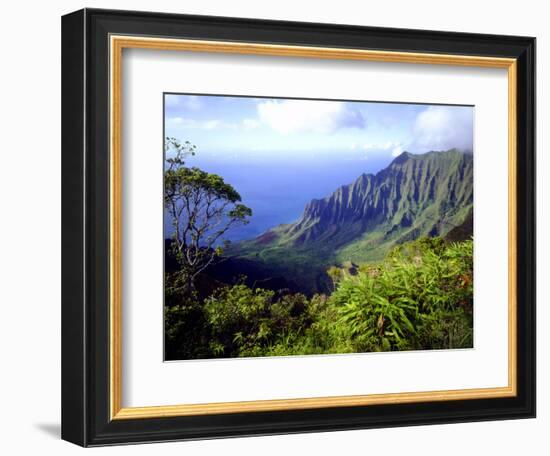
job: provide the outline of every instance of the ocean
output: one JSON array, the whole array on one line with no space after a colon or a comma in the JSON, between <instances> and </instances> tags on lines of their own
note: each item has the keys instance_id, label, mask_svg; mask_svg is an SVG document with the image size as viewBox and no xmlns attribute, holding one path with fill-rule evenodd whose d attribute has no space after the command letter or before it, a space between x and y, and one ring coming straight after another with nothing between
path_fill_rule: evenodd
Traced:
<instances>
[{"instance_id":1,"label":"ocean","mask_svg":"<svg viewBox=\"0 0 550 456\"><path fill-rule=\"evenodd\" d=\"M196 166L205 171L218 174L238 191L242 198L242 203L251 208L253 213L247 225L234 226L225 234L225 239L235 242L254 238L275 226L296 221L300 216L305 206L310 200L323 198L329 195L339 187L353 182L363 173L376 173L391 162L391 158L367 160L363 158L353 160L348 157L344 160L338 160L338 153L335 153L332 161L325 156L320 161L312 157L303 157L297 156L290 160L280 160L262 161L256 160L240 161L237 154L234 160L192 157L185 163L189 166ZM166 238L170 237L173 229L169 215L165 214L164 234Z\"/></svg>"}]
</instances>

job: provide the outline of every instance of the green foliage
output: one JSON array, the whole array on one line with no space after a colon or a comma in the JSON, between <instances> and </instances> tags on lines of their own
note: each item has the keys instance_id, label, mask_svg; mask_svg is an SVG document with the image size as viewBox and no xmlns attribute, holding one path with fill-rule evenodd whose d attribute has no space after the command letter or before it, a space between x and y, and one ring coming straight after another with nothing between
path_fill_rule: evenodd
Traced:
<instances>
[{"instance_id":1,"label":"green foliage","mask_svg":"<svg viewBox=\"0 0 550 456\"><path fill-rule=\"evenodd\" d=\"M221 286L202 301L195 299L193 304L170 299L166 317L167 346L180 347L172 353L173 359L205 357L269 356L423 349L463 348L472 347L473 341L472 311L473 307L473 241L446 244L441 238L422 238L416 241L397 246L379 264L364 264L356 268L331 267L330 273L335 289L332 295L317 294L309 298L300 293L292 294L258 288L253 289L241 284ZM171 289L177 297L177 279Z\"/></svg>"},{"instance_id":2,"label":"green foliage","mask_svg":"<svg viewBox=\"0 0 550 456\"><path fill-rule=\"evenodd\" d=\"M362 174L352 183L339 188L324 198L310 201L296 222L275 227L257 238L237 243L229 249L231 255L261 262L289 280L299 276L302 291L313 292L326 292L333 291L331 280L325 274L330 265L351 261L357 264L384 260L388 252L397 245L426 236L445 236L450 232L450 239L456 241L469 239L472 233L472 223L465 223L472 213L473 201L473 155L456 150L450 150L445 152L431 152L417 155L404 152L387 167L376 174Z\"/></svg>"},{"instance_id":3,"label":"green foliage","mask_svg":"<svg viewBox=\"0 0 550 456\"><path fill-rule=\"evenodd\" d=\"M164 146L164 153L173 152L173 157L166 159L166 163L169 169L177 166L181 166L185 164L185 159L189 156L194 156L196 153L196 146L192 144L188 141L182 142L176 138L172 137L165 137Z\"/></svg>"},{"instance_id":4,"label":"green foliage","mask_svg":"<svg viewBox=\"0 0 550 456\"><path fill-rule=\"evenodd\" d=\"M363 267L357 275L344 277L331 299L340 312L336 330L353 348L353 352L439 348L454 348L471 346L472 340L472 240L448 246L439 238L423 238L417 241L398 246L389 253L386 260L378 265Z\"/></svg>"},{"instance_id":5,"label":"green foliage","mask_svg":"<svg viewBox=\"0 0 550 456\"><path fill-rule=\"evenodd\" d=\"M166 212L170 217L173 228L171 252L179 263L181 276L185 279L183 284L189 294L194 292L196 279L224 251L218 243L226 243L224 236L234 224L246 224L253 211L241 203L241 195L219 175L206 172L198 168L185 166L185 157L196 154L196 147L188 142L182 143L174 138L166 137L165 142L165 152L174 151L173 156L166 158L164 177L164 203Z\"/></svg>"},{"instance_id":6,"label":"green foliage","mask_svg":"<svg viewBox=\"0 0 550 456\"><path fill-rule=\"evenodd\" d=\"M226 183L221 176L203 171L198 168L179 167L179 168L165 171L165 197L167 203L171 203L171 198L175 195L181 194L183 196L191 197L205 193L212 199L221 199L233 203L241 201L241 197L237 191L230 185Z\"/></svg>"},{"instance_id":7,"label":"green foliage","mask_svg":"<svg viewBox=\"0 0 550 456\"><path fill-rule=\"evenodd\" d=\"M242 284L238 284L231 287L223 287L205 300L204 307L207 321L211 329L212 343L225 348L219 352L227 357L242 356L259 356L266 355L269 347L283 339L289 340L293 335L298 334L310 323L305 310L309 300L303 294L288 294L277 296L274 291L261 289L252 289Z\"/></svg>"},{"instance_id":8,"label":"green foliage","mask_svg":"<svg viewBox=\"0 0 550 456\"><path fill-rule=\"evenodd\" d=\"M165 356L168 360L207 358L212 356L208 347L210 336L204 315L202 307L196 297L187 293L187 289L181 282L181 274L166 275L164 319L165 329Z\"/></svg>"}]
</instances>

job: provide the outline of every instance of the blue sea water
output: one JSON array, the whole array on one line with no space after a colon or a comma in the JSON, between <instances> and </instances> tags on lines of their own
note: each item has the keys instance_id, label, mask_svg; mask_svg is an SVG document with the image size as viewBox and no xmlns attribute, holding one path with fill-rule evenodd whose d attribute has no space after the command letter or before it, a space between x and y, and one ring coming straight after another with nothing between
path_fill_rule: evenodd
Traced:
<instances>
[{"instance_id":1,"label":"blue sea water","mask_svg":"<svg viewBox=\"0 0 550 456\"><path fill-rule=\"evenodd\" d=\"M267 161L239 161L238 157L231 161L225 159L199 158L193 157L187 161L187 166L196 166L207 172L219 174L240 193L243 203L252 209L253 214L248 224L236 226L229 230L225 237L232 242L255 238L269 229L280 224L294 222L299 218L307 203L314 198L322 198L329 195L339 187L354 181L363 173L375 173L389 164L391 158L374 160L356 159L339 160L336 153L333 160L316 160L297 157L291 160ZM170 217L165 213L165 237L170 237L172 230Z\"/></svg>"}]
</instances>

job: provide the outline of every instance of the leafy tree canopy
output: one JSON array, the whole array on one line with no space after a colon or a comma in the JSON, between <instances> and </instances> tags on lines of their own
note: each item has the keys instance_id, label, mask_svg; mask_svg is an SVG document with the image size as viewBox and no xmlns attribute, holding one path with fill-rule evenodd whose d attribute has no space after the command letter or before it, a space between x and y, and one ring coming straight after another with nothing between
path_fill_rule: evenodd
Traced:
<instances>
[{"instance_id":1,"label":"leafy tree canopy","mask_svg":"<svg viewBox=\"0 0 550 456\"><path fill-rule=\"evenodd\" d=\"M196 277L224 252L219 243L227 244L226 234L233 225L248 223L248 219L252 214L252 210L243 204L239 193L219 175L207 172L195 167L186 167L185 159L196 154L196 146L187 141L183 143L174 138L166 137L165 144L166 162L164 180L164 199L165 207L172 220L173 230L172 248L181 267L181 274L186 280L188 291L193 291Z\"/></svg>"}]
</instances>

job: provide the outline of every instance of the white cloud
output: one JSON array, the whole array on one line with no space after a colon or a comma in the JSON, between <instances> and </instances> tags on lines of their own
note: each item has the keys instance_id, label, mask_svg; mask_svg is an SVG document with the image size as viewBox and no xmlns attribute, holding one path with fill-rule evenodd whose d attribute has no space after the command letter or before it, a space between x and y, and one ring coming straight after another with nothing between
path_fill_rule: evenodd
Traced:
<instances>
[{"instance_id":1,"label":"white cloud","mask_svg":"<svg viewBox=\"0 0 550 456\"><path fill-rule=\"evenodd\" d=\"M223 126L223 123L219 120L215 119L203 121L199 121L192 119L181 117L172 117L167 119L167 123L172 126L175 126L187 129L212 130Z\"/></svg>"},{"instance_id":2,"label":"white cloud","mask_svg":"<svg viewBox=\"0 0 550 456\"><path fill-rule=\"evenodd\" d=\"M260 122L258 120L250 118L246 118L242 120L242 125L245 130L251 130L257 128L260 124Z\"/></svg>"},{"instance_id":3,"label":"white cloud","mask_svg":"<svg viewBox=\"0 0 550 456\"><path fill-rule=\"evenodd\" d=\"M221 125L221 121L219 120L209 120L201 123L202 127L202 128L206 130L212 130L217 128Z\"/></svg>"},{"instance_id":4,"label":"white cloud","mask_svg":"<svg viewBox=\"0 0 550 456\"><path fill-rule=\"evenodd\" d=\"M257 107L259 119L274 130L284 134L299 132L332 133L341 128L352 127L364 128L365 124L362 114L345 103L341 102L325 101L293 100L278 101L274 100L261 101Z\"/></svg>"},{"instance_id":5,"label":"white cloud","mask_svg":"<svg viewBox=\"0 0 550 456\"><path fill-rule=\"evenodd\" d=\"M171 125L176 125L186 127L191 126L195 126L197 122L196 121L192 119L188 119L180 117L170 117L166 119L166 122Z\"/></svg>"},{"instance_id":6,"label":"white cloud","mask_svg":"<svg viewBox=\"0 0 550 456\"><path fill-rule=\"evenodd\" d=\"M400 155L404 152L404 147L401 145L397 145L397 146L393 148L391 155L394 157L396 157Z\"/></svg>"},{"instance_id":7,"label":"white cloud","mask_svg":"<svg viewBox=\"0 0 550 456\"><path fill-rule=\"evenodd\" d=\"M363 148L369 155L386 154L396 157L406 151L413 153L422 153L433 150L446 150L454 148L472 150L473 134L473 115L472 108L468 107L434 106L429 106L417 115L412 128L412 140L394 141L390 140L385 142L364 144Z\"/></svg>"},{"instance_id":8,"label":"white cloud","mask_svg":"<svg viewBox=\"0 0 550 456\"><path fill-rule=\"evenodd\" d=\"M469 107L429 106L426 110L422 111L417 117L414 128L414 139L409 148L415 152L419 152L429 150L447 150L453 148L473 150L473 109Z\"/></svg>"},{"instance_id":9,"label":"white cloud","mask_svg":"<svg viewBox=\"0 0 550 456\"><path fill-rule=\"evenodd\" d=\"M401 154L405 149L404 145L400 142L394 141L387 141L379 144L375 143L368 143L364 144L363 149L368 152L386 152L384 153L391 152L391 156L397 156Z\"/></svg>"},{"instance_id":10,"label":"white cloud","mask_svg":"<svg viewBox=\"0 0 550 456\"><path fill-rule=\"evenodd\" d=\"M207 130L223 129L230 130L241 130L250 131L260 126L260 122L258 120L250 118L246 118L239 122L226 122L219 119L199 120L178 116L176 117L169 117L166 121L168 125L184 129Z\"/></svg>"}]
</instances>

